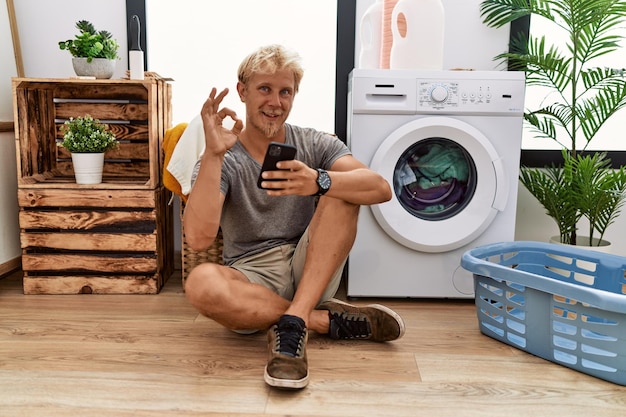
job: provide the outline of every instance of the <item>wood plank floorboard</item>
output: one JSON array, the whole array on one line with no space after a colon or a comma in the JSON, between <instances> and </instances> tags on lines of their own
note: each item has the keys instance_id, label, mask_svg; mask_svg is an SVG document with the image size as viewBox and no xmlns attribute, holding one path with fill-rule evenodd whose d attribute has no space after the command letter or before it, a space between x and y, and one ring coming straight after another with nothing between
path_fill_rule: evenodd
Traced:
<instances>
[{"instance_id":1,"label":"wood plank floorboard","mask_svg":"<svg viewBox=\"0 0 626 417\"><path fill-rule=\"evenodd\" d=\"M593 417L623 416L626 409L626 387L613 384L532 356L479 333L473 300L374 300L392 307L402 315L407 327L405 337L395 342L383 344L364 342L335 341L311 333L308 347L310 380L308 388L295 392L270 389L262 380L267 353L266 334L238 335L201 316L187 302L180 286L180 272L174 273L159 295L23 295L21 271L0 279L0 416L5 417L121 417L170 416L245 417L328 416L435 417L544 416ZM353 304L368 304L371 300L351 300Z\"/></svg>"}]
</instances>

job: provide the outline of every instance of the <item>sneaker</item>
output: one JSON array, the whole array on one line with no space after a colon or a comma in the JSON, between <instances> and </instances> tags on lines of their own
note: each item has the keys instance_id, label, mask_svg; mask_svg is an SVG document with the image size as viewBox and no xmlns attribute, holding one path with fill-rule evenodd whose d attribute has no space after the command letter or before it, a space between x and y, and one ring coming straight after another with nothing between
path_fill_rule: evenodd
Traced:
<instances>
[{"instance_id":1,"label":"sneaker","mask_svg":"<svg viewBox=\"0 0 626 417\"><path fill-rule=\"evenodd\" d=\"M269 360L265 369L264 375L264 379L267 384L274 387L292 389L300 389L305 387L308 383L308 367L306 351L306 345L308 336L304 321L299 317L288 315L282 315L277 324L271 327L268 333Z\"/></svg>"},{"instance_id":2,"label":"sneaker","mask_svg":"<svg viewBox=\"0 0 626 417\"><path fill-rule=\"evenodd\" d=\"M361 339L382 342L396 340L402 337L405 331L405 326L403 320L397 313L387 307L377 304L368 305L363 307L358 307L341 301L336 299L331 299L322 303L318 308L322 310L328 310L330 319L329 336L334 339Z\"/></svg>"}]
</instances>

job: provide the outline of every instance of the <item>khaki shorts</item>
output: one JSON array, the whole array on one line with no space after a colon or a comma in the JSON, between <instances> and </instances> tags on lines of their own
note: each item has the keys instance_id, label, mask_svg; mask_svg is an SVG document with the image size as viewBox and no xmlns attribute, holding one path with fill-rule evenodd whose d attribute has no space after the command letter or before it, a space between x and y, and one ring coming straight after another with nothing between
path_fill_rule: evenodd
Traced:
<instances>
[{"instance_id":1,"label":"khaki shorts","mask_svg":"<svg viewBox=\"0 0 626 417\"><path fill-rule=\"evenodd\" d=\"M239 260L232 264L231 267L243 273L250 282L263 285L287 300L292 300L302 276L309 241L307 228L297 245L289 244L276 247L268 250ZM321 298L320 303L333 297L339 287L345 262L345 260L335 273Z\"/></svg>"}]
</instances>

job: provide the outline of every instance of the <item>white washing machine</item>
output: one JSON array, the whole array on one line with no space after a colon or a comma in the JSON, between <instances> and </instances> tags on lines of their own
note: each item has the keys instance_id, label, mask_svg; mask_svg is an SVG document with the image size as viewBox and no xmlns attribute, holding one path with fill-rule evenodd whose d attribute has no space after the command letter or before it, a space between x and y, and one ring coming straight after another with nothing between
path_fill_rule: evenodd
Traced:
<instances>
[{"instance_id":1,"label":"white washing machine","mask_svg":"<svg viewBox=\"0 0 626 417\"><path fill-rule=\"evenodd\" d=\"M472 275L460 267L461 255L470 248L484 244L514 240L517 193L521 145L525 84L523 72L493 71L429 71L354 69L349 78L348 143L355 157L385 177L394 189L390 202L361 208L356 240L348 260L347 295L351 297L395 297L470 298L474 296Z\"/></svg>"}]
</instances>

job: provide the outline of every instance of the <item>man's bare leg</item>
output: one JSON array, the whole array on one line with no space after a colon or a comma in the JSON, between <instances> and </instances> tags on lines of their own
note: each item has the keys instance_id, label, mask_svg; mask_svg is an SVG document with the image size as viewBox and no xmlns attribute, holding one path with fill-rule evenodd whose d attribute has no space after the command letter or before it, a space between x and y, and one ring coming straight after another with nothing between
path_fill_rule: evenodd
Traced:
<instances>
[{"instance_id":1,"label":"man's bare leg","mask_svg":"<svg viewBox=\"0 0 626 417\"><path fill-rule=\"evenodd\" d=\"M261 285L250 283L243 273L235 269L215 264L202 264L193 269L186 280L186 294L191 304L204 315L231 329L265 329L277 322L282 314L291 314L302 318L310 329L320 333L327 333L329 324L327 312L314 310L334 274L348 255L356 234L356 220L358 213L358 207L336 199L322 198L309 227L309 241L303 275L292 302L288 301Z\"/></svg>"},{"instance_id":2,"label":"man's bare leg","mask_svg":"<svg viewBox=\"0 0 626 417\"><path fill-rule=\"evenodd\" d=\"M308 328L319 333L327 333L329 324L328 315L326 311L315 310L332 277L341 266L349 254L356 236L357 222L359 206L328 197L322 197L319 202L314 216L309 226L309 243L306 254L306 259L301 279L297 288L292 302L285 313L303 318Z\"/></svg>"},{"instance_id":3,"label":"man's bare leg","mask_svg":"<svg viewBox=\"0 0 626 417\"><path fill-rule=\"evenodd\" d=\"M249 282L246 276L238 270L218 264L207 263L199 265L190 272L185 284L185 293L190 302L200 313L230 329L236 330L265 329L275 323L288 307L290 302L262 285Z\"/></svg>"}]
</instances>

